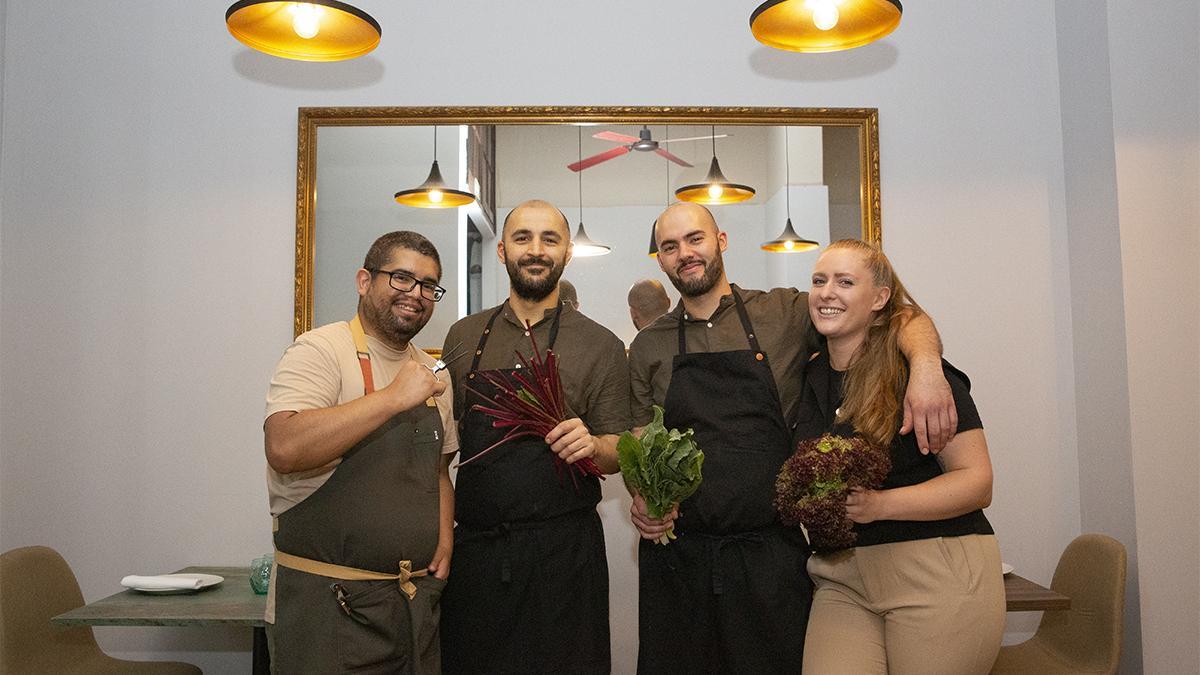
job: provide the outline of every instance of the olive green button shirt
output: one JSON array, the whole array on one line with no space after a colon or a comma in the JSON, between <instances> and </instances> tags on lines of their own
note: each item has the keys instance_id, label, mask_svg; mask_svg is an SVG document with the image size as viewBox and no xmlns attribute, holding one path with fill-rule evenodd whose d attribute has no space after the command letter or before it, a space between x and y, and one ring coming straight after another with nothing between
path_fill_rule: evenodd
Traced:
<instances>
[{"instance_id":1,"label":"olive green button shirt","mask_svg":"<svg viewBox=\"0 0 1200 675\"><path fill-rule=\"evenodd\" d=\"M652 405L663 405L671 378L673 357L679 353L677 329L680 317L684 316L687 351L691 353L749 350L750 346L731 295L722 296L712 316L704 319L686 316L681 302L671 311L643 329L635 338L629 350L632 414L635 424L642 426L653 420ZM761 348L766 354L781 400L785 420L791 420L799 399L802 368L812 353L820 349L819 336L812 324L808 311L808 294L792 288L778 288L767 291L741 289L732 284L733 290L741 296Z\"/></svg>"},{"instance_id":2,"label":"olive green button shirt","mask_svg":"<svg viewBox=\"0 0 1200 675\"><path fill-rule=\"evenodd\" d=\"M573 415L580 417L593 435L619 433L631 427L629 400L629 370L623 342L607 329L568 305L564 305L554 348L567 405ZM505 301L501 314L494 323L479 363L479 370L512 369L518 364L517 351L528 360L532 353L531 343L523 325ZM445 341L444 354L460 342L469 354L449 365L454 391L455 418L460 419L466 411L466 386L473 382L468 377L475 351L494 307L458 320L449 330ZM540 353L547 349L555 309L547 309L542 319L531 327Z\"/></svg>"}]
</instances>

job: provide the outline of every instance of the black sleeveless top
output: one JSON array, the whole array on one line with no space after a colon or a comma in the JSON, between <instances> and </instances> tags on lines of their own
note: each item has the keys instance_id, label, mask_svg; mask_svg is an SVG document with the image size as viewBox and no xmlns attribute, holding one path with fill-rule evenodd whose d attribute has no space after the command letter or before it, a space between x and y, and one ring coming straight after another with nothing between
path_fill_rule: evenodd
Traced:
<instances>
[{"instance_id":1,"label":"black sleeveless top","mask_svg":"<svg viewBox=\"0 0 1200 675\"><path fill-rule=\"evenodd\" d=\"M850 425L834 424L835 412L842 400L843 372L832 370L827 354L821 353L809 362L805 369L800 401L794 421L793 439L796 443L829 432L847 436L854 433ZM981 509L952 518L932 521L880 521L854 525L858 547L903 541L975 534L995 534ZM934 454L922 454L916 444L915 432L894 438L890 448L892 467L881 488L889 489L919 484L942 474L942 469ZM958 416L957 433L982 427L978 412L969 392L970 382L966 375L943 359L943 371L951 388Z\"/></svg>"}]
</instances>

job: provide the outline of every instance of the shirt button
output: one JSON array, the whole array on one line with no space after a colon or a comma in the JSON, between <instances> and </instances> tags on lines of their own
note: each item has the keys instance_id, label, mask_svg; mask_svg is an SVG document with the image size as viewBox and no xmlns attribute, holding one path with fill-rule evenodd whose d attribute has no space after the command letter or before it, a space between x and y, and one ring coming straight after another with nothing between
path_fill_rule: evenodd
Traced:
<instances>
[{"instance_id":1,"label":"shirt button","mask_svg":"<svg viewBox=\"0 0 1200 675\"><path fill-rule=\"evenodd\" d=\"M708 323L706 324L708 328L712 328L713 326L714 325L710 322L706 322Z\"/></svg>"},{"instance_id":2,"label":"shirt button","mask_svg":"<svg viewBox=\"0 0 1200 675\"><path fill-rule=\"evenodd\" d=\"M524 336L528 337L530 334L530 332L528 331L524 331Z\"/></svg>"}]
</instances>

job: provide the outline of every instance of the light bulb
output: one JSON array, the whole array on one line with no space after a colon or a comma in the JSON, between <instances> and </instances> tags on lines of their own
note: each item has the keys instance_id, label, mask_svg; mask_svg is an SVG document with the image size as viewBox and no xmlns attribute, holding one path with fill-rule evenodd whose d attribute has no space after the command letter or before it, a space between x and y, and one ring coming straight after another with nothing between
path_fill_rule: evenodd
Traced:
<instances>
[{"instance_id":1,"label":"light bulb","mask_svg":"<svg viewBox=\"0 0 1200 675\"><path fill-rule=\"evenodd\" d=\"M443 192L435 189L430 191L427 196L429 201L435 203L440 203L443 199Z\"/></svg>"},{"instance_id":2,"label":"light bulb","mask_svg":"<svg viewBox=\"0 0 1200 675\"><path fill-rule=\"evenodd\" d=\"M311 39L319 33L322 9L311 3L296 3L288 7L293 16L293 29L300 38Z\"/></svg>"},{"instance_id":3,"label":"light bulb","mask_svg":"<svg viewBox=\"0 0 1200 675\"><path fill-rule=\"evenodd\" d=\"M784 248L788 250L791 250L795 248L795 242L789 240L789 241L784 242Z\"/></svg>"},{"instance_id":4,"label":"light bulb","mask_svg":"<svg viewBox=\"0 0 1200 675\"><path fill-rule=\"evenodd\" d=\"M816 2L811 5L813 22L818 29L824 31L830 30L836 26L840 18L837 6L833 2L823 1L821 2Z\"/></svg>"},{"instance_id":5,"label":"light bulb","mask_svg":"<svg viewBox=\"0 0 1200 675\"><path fill-rule=\"evenodd\" d=\"M720 199L723 194L723 187L717 184L712 184L708 187L707 191L709 198L715 200Z\"/></svg>"}]
</instances>

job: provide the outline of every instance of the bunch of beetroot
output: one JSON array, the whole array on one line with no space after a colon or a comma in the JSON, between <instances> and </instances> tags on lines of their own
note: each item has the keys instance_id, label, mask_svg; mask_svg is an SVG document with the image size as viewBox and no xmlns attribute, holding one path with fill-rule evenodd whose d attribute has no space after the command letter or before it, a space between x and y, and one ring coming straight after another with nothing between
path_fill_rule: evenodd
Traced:
<instances>
[{"instance_id":1,"label":"bunch of beetroot","mask_svg":"<svg viewBox=\"0 0 1200 675\"><path fill-rule=\"evenodd\" d=\"M545 438L558 424L567 419L568 412L556 358L552 350L547 350L543 357L539 352L536 340L527 322L527 332L532 344L532 356L528 360L518 352L516 356L523 367L508 375L486 371L479 374L496 389L495 395L488 396L471 387L467 387L488 403L476 404L473 408L491 417L493 428L507 428L508 432L498 441L457 466L462 466L474 461L511 440L523 437ZM588 457L568 465L555 454L555 467L561 481L564 465L578 490L577 475L603 477L603 473L593 459Z\"/></svg>"},{"instance_id":2,"label":"bunch of beetroot","mask_svg":"<svg viewBox=\"0 0 1200 675\"><path fill-rule=\"evenodd\" d=\"M891 460L887 449L875 446L859 436L847 438L829 433L818 438L802 441L795 452L782 466L776 482L775 506L784 524L805 527L812 547L819 552L853 547L856 540L852 522L847 515L844 501L852 487L879 489L891 468Z\"/></svg>"}]
</instances>

